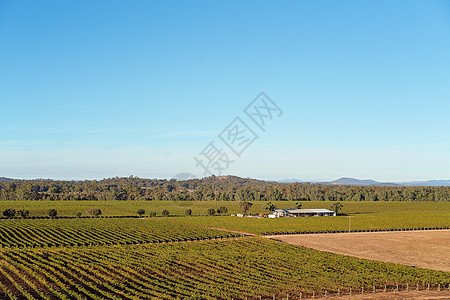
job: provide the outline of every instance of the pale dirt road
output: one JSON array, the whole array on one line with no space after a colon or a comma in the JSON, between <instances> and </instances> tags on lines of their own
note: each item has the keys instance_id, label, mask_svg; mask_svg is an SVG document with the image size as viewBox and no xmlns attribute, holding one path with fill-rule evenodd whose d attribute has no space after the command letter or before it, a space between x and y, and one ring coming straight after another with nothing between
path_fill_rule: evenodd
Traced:
<instances>
[{"instance_id":1,"label":"pale dirt road","mask_svg":"<svg viewBox=\"0 0 450 300\"><path fill-rule=\"evenodd\" d=\"M429 231L382 232L352 233L312 234L267 236L267 237L288 243L314 249L367 259L396 263L413 266L450 272L450 230L431 230Z\"/></svg>"},{"instance_id":2,"label":"pale dirt road","mask_svg":"<svg viewBox=\"0 0 450 300\"><path fill-rule=\"evenodd\" d=\"M450 299L450 291L413 291L409 292L401 292L393 293L395 292L382 293L370 294L349 296L331 297L325 299L334 300L401 300L399 299L406 300L446 300Z\"/></svg>"}]
</instances>

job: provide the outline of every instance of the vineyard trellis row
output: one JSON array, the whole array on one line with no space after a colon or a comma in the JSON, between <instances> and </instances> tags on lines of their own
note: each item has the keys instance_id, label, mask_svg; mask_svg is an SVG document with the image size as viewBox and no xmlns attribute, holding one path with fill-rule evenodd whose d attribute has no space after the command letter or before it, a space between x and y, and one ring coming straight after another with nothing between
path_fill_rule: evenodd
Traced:
<instances>
[{"instance_id":1,"label":"vineyard trellis row","mask_svg":"<svg viewBox=\"0 0 450 300\"><path fill-rule=\"evenodd\" d=\"M198 243L179 243L77 247L27 248L4 248L0 250L0 277L1 297L12 299L102 299L106 298L119 299L137 298L172 299L188 299L196 293L208 299L258 299L271 299L274 293L278 300L289 294L289 299L309 298L323 296L326 290L327 296L349 293L350 289L355 293L362 290L372 291L374 285L379 292L386 285L387 291L398 284L401 290L406 284L412 288L419 284L422 289L430 284L430 288L445 287L450 284L449 273L355 258L298 247L258 237L243 237L238 239L214 240Z\"/></svg>"},{"instance_id":2,"label":"vineyard trellis row","mask_svg":"<svg viewBox=\"0 0 450 300\"><path fill-rule=\"evenodd\" d=\"M200 226L159 222L148 222L137 220L107 219L95 222L71 220L10 220L7 222L0 222L0 247L47 247L100 245L129 244L200 240L220 238L235 237L240 235L230 232L211 229Z\"/></svg>"}]
</instances>

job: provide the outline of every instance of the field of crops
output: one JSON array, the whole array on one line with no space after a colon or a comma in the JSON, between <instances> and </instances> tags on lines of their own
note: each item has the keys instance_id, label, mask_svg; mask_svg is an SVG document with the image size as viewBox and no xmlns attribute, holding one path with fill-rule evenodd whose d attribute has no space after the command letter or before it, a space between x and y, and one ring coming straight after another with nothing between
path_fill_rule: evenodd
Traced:
<instances>
[{"instance_id":1,"label":"field of crops","mask_svg":"<svg viewBox=\"0 0 450 300\"><path fill-rule=\"evenodd\" d=\"M0 220L0 246L5 247L27 247L72 246L122 244L151 243L169 241L203 239L225 237L235 234L210 229L197 225L182 224L172 221L176 218L155 218L147 220L137 219L118 219L57 219L51 220L47 219L25 220L18 219L6 220Z\"/></svg>"},{"instance_id":2,"label":"field of crops","mask_svg":"<svg viewBox=\"0 0 450 300\"><path fill-rule=\"evenodd\" d=\"M448 273L360 259L337 255L289 245L284 243L253 237L248 237L219 241L212 241L181 243L73 248L21 249L12 248L0 250L0 289L3 293L2 298L55 299L106 299L137 298L178 299L203 299L193 295L200 295L206 299L242 299L246 297L271 296L275 294L279 297L289 294L291 299L298 297L301 291L305 297L315 291L318 295L326 289L329 293L364 287L368 290L376 286L381 287L385 284L406 283L412 284L421 283L441 284L446 287L450 282L450 277Z\"/></svg>"},{"instance_id":3,"label":"field of crops","mask_svg":"<svg viewBox=\"0 0 450 300\"><path fill-rule=\"evenodd\" d=\"M349 216L327 217L287 218L275 218L277 219L238 217L229 216L227 217L196 217L191 219L183 218L172 218L177 222L185 224L195 224L200 226L204 226L260 234L282 232L334 231L349 230ZM351 215L351 230L372 229L386 229L409 228L434 227L450 227L450 210L443 211L403 212L364 213Z\"/></svg>"},{"instance_id":4,"label":"field of crops","mask_svg":"<svg viewBox=\"0 0 450 300\"><path fill-rule=\"evenodd\" d=\"M345 202L343 211L348 216L328 217L262 219L229 216L171 217L149 218L148 212L166 209L173 214L184 215L185 209L190 208L194 214L204 214L208 208L228 207L230 214L239 212L239 202L138 202L131 201L79 202L10 201L1 203L1 208L30 209L30 216L45 216L49 208L57 208L59 216L73 216L90 208L99 208L105 213L101 216L134 216L139 208L147 210L147 218L112 218L0 219L0 298L23 299L126 299L130 298L179 299L257 299L261 296L271 300L273 294L284 297L289 292L290 299L323 294L325 289L329 294L363 288L372 289L374 285L382 289L385 284L440 284L447 287L450 283L450 275L447 273L349 257L307 249L257 237L221 238L241 235L226 230L257 233L332 230L348 230L350 215L353 229L373 229L435 227L450 226L450 203L418 202ZM329 208L329 202L304 202L304 208ZM254 202L253 213L262 212L264 202ZM280 201L278 207L292 208L293 203Z\"/></svg>"},{"instance_id":5,"label":"field of crops","mask_svg":"<svg viewBox=\"0 0 450 300\"><path fill-rule=\"evenodd\" d=\"M156 212L159 217L163 210L168 210L171 215L185 215L185 209L191 209L193 215L206 215L209 208L217 209L222 206L227 207L229 214L242 213L238 201L131 201L0 201L0 212L7 208L12 208L16 210L25 209L30 210L30 216L47 216L48 209L56 209L58 212L58 216L64 216L75 217L78 212L87 217L86 210L98 208L102 210L102 216L137 216L137 209L145 209L148 216L150 212ZM384 212L400 212L415 211L419 212L450 211L450 202L375 202L363 201L359 202L351 201L349 202L342 202L344 205L342 211L345 214L354 214ZM333 202L325 201L303 201L303 208L324 208L329 209ZM264 212L265 201L252 201L253 205L248 213L255 214ZM293 208L296 202L284 201L273 202L279 208Z\"/></svg>"},{"instance_id":6,"label":"field of crops","mask_svg":"<svg viewBox=\"0 0 450 300\"><path fill-rule=\"evenodd\" d=\"M244 218L229 216L217 216L215 217L174 217L138 219L134 218L99 218L77 219L6 219L0 220L0 247L22 247L73 246L92 245L125 244L188 240L225 237L237 234L215 229L219 228L232 231L238 231L261 234L284 232L333 231L349 230L349 217L345 216L333 217L287 218L268 219ZM450 212L423 212L419 214L415 212L385 212L381 213L356 214L352 216L351 225L351 230L366 229L380 229L403 228L438 227L450 226Z\"/></svg>"}]
</instances>

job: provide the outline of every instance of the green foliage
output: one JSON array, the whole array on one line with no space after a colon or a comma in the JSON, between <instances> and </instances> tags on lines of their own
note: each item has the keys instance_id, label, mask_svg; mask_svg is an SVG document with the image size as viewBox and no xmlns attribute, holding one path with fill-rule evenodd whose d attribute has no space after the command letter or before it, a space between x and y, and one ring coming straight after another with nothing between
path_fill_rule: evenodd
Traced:
<instances>
[{"instance_id":1,"label":"green foliage","mask_svg":"<svg viewBox=\"0 0 450 300\"><path fill-rule=\"evenodd\" d=\"M141 218L145 213L146 212L145 209L141 209L143 208L139 209L138 209L137 213Z\"/></svg>"},{"instance_id":2,"label":"green foliage","mask_svg":"<svg viewBox=\"0 0 450 300\"><path fill-rule=\"evenodd\" d=\"M217 241L139 245L72 247L61 247L49 249L4 249L0 249L0 261L4 262L1 269L2 285L2 292L18 299L82 299L109 299L126 298L151 299L195 299L246 299L258 299L260 295L264 299L272 299L273 293L278 300L289 294L289 298L298 299L301 292L304 297L311 298L313 290L316 296L323 295L323 290L327 288L328 294L364 288L368 291L375 285L381 288L386 284L391 285L400 284L414 286L419 282L423 290L425 283L447 287L450 282L449 273L361 259L298 247L262 238L249 237L223 241ZM137 220L143 223L147 221Z\"/></svg>"},{"instance_id":3,"label":"green foliage","mask_svg":"<svg viewBox=\"0 0 450 300\"><path fill-rule=\"evenodd\" d=\"M215 237L221 237L230 235L231 233L224 231L213 230L202 226L180 223L175 219L189 219L187 218L155 218L143 220L134 218L103 218L97 219L93 218L69 219L63 219L59 218L54 220L42 219L22 219L4 220L0 221L0 236L9 238L0 240L0 247L20 247L24 246L31 247L39 245L43 247L57 244L61 246L82 245L89 244L148 243L163 242L168 240L201 239ZM195 218L188 218L191 220L197 219Z\"/></svg>"},{"instance_id":4,"label":"green foliage","mask_svg":"<svg viewBox=\"0 0 450 300\"><path fill-rule=\"evenodd\" d=\"M166 209L162 211L162 216L165 217L169 216L169 214L170 214L168 210L166 210Z\"/></svg>"},{"instance_id":5,"label":"green foliage","mask_svg":"<svg viewBox=\"0 0 450 300\"><path fill-rule=\"evenodd\" d=\"M200 295L197 293L195 294L190 296L184 299L189 300L207 300L207 298L203 297L205 296Z\"/></svg>"},{"instance_id":6,"label":"green foliage","mask_svg":"<svg viewBox=\"0 0 450 300\"><path fill-rule=\"evenodd\" d=\"M280 192L278 188L272 188L268 190L267 195L267 199L270 201L278 201L282 200L283 196L281 192Z\"/></svg>"},{"instance_id":7,"label":"green foliage","mask_svg":"<svg viewBox=\"0 0 450 300\"><path fill-rule=\"evenodd\" d=\"M49 209L48 212L48 214L51 218L55 218L57 215L58 214L56 209Z\"/></svg>"},{"instance_id":8,"label":"green foliage","mask_svg":"<svg viewBox=\"0 0 450 300\"><path fill-rule=\"evenodd\" d=\"M157 215L157 213L155 212L150 212L149 216L152 217L156 217Z\"/></svg>"},{"instance_id":9,"label":"green foliage","mask_svg":"<svg viewBox=\"0 0 450 300\"><path fill-rule=\"evenodd\" d=\"M81 218L82 214L81 212L78 212L74 215L76 215L76 218Z\"/></svg>"},{"instance_id":10,"label":"green foliage","mask_svg":"<svg viewBox=\"0 0 450 300\"><path fill-rule=\"evenodd\" d=\"M271 202L266 202L264 205L264 210L270 212L274 211L276 208L276 206Z\"/></svg>"},{"instance_id":11,"label":"green foliage","mask_svg":"<svg viewBox=\"0 0 450 300\"><path fill-rule=\"evenodd\" d=\"M253 191L247 188L242 188L244 189L239 189L237 192L237 199L241 201L242 202L254 201L255 199L255 195Z\"/></svg>"},{"instance_id":12,"label":"green foliage","mask_svg":"<svg viewBox=\"0 0 450 300\"><path fill-rule=\"evenodd\" d=\"M16 214L16 210L11 208L8 208L3 211L3 216L7 217L8 218L13 218Z\"/></svg>"},{"instance_id":13,"label":"green foliage","mask_svg":"<svg viewBox=\"0 0 450 300\"><path fill-rule=\"evenodd\" d=\"M348 230L349 220L348 216L328 217L308 217L286 218L277 218L273 219L265 218L261 219L251 218L241 218L230 216L212 218L200 217L189 220L189 224L217 228L221 228L236 231L260 234L266 233L287 232L330 231L343 231ZM448 227L450 218L450 210L439 211L427 210L419 210L417 211L390 211L366 213L358 213L352 214L351 226L353 230L363 230L413 228L434 227ZM185 218L175 218L174 221L184 224L188 222Z\"/></svg>"},{"instance_id":14,"label":"green foliage","mask_svg":"<svg viewBox=\"0 0 450 300\"><path fill-rule=\"evenodd\" d=\"M186 217L187 216L191 216L192 214L192 209L186 209L185 212Z\"/></svg>"},{"instance_id":15,"label":"green foliage","mask_svg":"<svg viewBox=\"0 0 450 300\"><path fill-rule=\"evenodd\" d=\"M439 201L443 202L450 201L450 187L413 187L391 186L363 186L325 185L305 183L284 183L270 182L232 176L211 177L182 181L154 179L144 179L131 176L124 178L110 178L97 181L64 181L42 180L20 180L0 181L0 201L18 200L22 201L31 200L66 200L102 201L111 200L131 200L136 201L149 200L158 201L162 200L179 201L258 201L262 200L275 201L285 200L294 201Z\"/></svg>"},{"instance_id":16,"label":"green foliage","mask_svg":"<svg viewBox=\"0 0 450 300\"><path fill-rule=\"evenodd\" d=\"M28 218L30 213L29 210L23 209L17 211L19 215L22 219L24 219Z\"/></svg>"},{"instance_id":17,"label":"green foliage","mask_svg":"<svg viewBox=\"0 0 450 300\"><path fill-rule=\"evenodd\" d=\"M336 215L338 215L340 210L344 207L343 206L340 202L336 202L332 204L330 208L330 210L335 211Z\"/></svg>"},{"instance_id":18,"label":"green foliage","mask_svg":"<svg viewBox=\"0 0 450 300\"><path fill-rule=\"evenodd\" d=\"M224 215L228 213L228 208L224 206L222 206L217 209L217 213L218 213L223 216Z\"/></svg>"},{"instance_id":19,"label":"green foliage","mask_svg":"<svg viewBox=\"0 0 450 300\"><path fill-rule=\"evenodd\" d=\"M303 204L301 203L303 202L296 202L294 206L294 209L302 209Z\"/></svg>"},{"instance_id":20,"label":"green foliage","mask_svg":"<svg viewBox=\"0 0 450 300\"><path fill-rule=\"evenodd\" d=\"M207 211L208 215L211 216L215 215L216 214L216 210L213 208L209 208Z\"/></svg>"},{"instance_id":21,"label":"green foliage","mask_svg":"<svg viewBox=\"0 0 450 300\"><path fill-rule=\"evenodd\" d=\"M242 210L244 217L247 213L248 211L252 206L254 204L247 201L242 201L241 203L240 201L240 206Z\"/></svg>"},{"instance_id":22,"label":"green foliage","mask_svg":"<svg viewBox=\"0 0 450 300\"><path fill-rule=\"evenodd\" d=\"M236 201L140 201L43 201L0 201L0 212L8 208L13 208L17 211L25 207L30 211L29 217L48 217L47 211L49 207L57 209L58 213L58 217L75 217L77 212L82 212L85 217L86 211L93 208L101 209L103 216L135 216L138 209L145 209L147 215L151 212L157 212L158 216L163 209L170 210L171 216L185 216L185 209L192 209L192 215L204 215L208 208L214 208L217 212L220 207L227 207L228 211L226 214L233 214L242 213L240 202ZM364 213L375 213L387 211L450 211L450 202L420 202L416 201L412 202L376 201L368 202L370 201L341 201L345 205L340 212L341 214ZM326 208L328 210L333 202L329 201L305 201L302 208L309 209ZM252 201L253 205L249 210L247 214L259 214L265 212L264 206L268 201ZM292 209L297 201L279 201L275 203L277 208L284 209Z\"/></svg>"},{"instance_id":23,"label":"green foliage","mask_svg":"<svg viewBox=\"0 0 450 300\"><path fill-rule=\"evenodd\" d=\"M93 208L89 209L85 212L91 217L95 217L95 218L101 215L102 213L101 209L96 208Z\"/></svg>"}]
</instances>

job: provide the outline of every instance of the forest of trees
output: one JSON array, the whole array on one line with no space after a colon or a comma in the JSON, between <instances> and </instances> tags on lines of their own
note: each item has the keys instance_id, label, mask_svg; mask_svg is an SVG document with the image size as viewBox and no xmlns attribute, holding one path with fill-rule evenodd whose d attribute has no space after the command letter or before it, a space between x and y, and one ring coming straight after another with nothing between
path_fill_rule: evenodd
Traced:
<instances>
[{"instance_id":1,"label":"forest of trees","mask_svg":"<svg viewBox=\"0 0 450 300\"><path fill-rule=\"evenodd\" d=\"M232 176L213 176L201 179L194 179L182 181L159 179L144 179L131 176L121 178L117 177L100 180L72 181L61 181L40 179L32 180L6 180L0 181L0 200L122 200L166 200L189 201L215 200L226 201L252 201L256 200L279 201L287 200L292 201L450 201L450 187L414 187L392 186L369 186L327 185L304 183L279 183Z\"/></svg>"}]
</instances>

